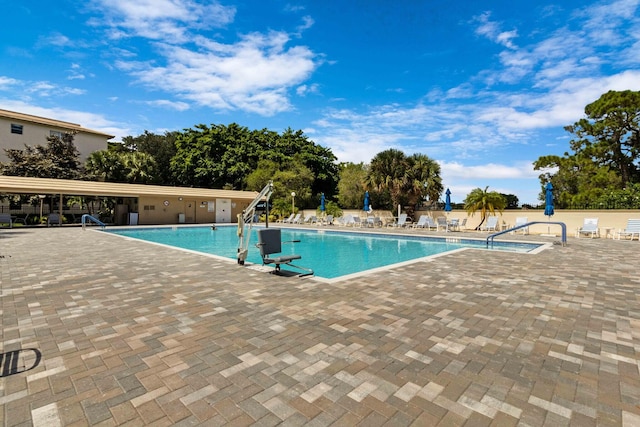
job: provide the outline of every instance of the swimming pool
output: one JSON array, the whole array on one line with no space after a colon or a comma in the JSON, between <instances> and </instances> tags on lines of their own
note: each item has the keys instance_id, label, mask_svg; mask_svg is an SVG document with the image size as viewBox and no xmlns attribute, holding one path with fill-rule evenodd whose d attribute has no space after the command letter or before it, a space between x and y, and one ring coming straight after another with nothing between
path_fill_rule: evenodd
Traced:
<instances>
[{"instance_id":1,"label":"swimming pool","mask_svg":"<svg viewBox=\"0 0 640 427\"><path fill-rule=\"evenodd\" d=\"M304 229L282 228L282 241L300 240L299 243L283 244L283 254L298 254L302 256L301 260L294 261L294 264L313 269L316 277L327 279L345 278L357 274L369 273L373 270L465 248L472 248L527 253L541 249L542 243L496 242L488 249L484 240L465 239L456 237L442 238L424 236L396 235L378 233L334 231L323 229L314 230ZM214 230L210 227L191 226L185 227L167 227L108 229L104 232L236 260L237 256L238 239L235 226L219 226ZM254 245L257 241L256 226L251 232L247 263L262 264L259 251Z\"/></svg>"}]
</instances>

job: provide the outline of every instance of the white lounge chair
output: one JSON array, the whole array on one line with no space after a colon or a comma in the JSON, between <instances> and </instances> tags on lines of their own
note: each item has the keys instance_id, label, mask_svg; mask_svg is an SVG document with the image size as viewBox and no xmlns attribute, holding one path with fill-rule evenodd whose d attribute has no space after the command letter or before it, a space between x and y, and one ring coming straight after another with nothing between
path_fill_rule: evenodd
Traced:
<instances>
[{"instance_id":1,"label":"white lounge chair","mask_svg":"<svg viewBox=\"0 0 640 427\"><path fill-rule=\"evenodd\" d=\"M408 219L408 215L405 213L399 215L397 222L390 224L389 225L389 226L396 227L403 227L407 226Z\"/></svg>"},{"instance_id":2,"label":"white lounge chair","mask_svg":"<svg viewBox=\"0 0 640 427\"><path fill-rule=\"evenodd\" d=\"M318 223L321 225L333 225L333 220L334 222L333 215L328 215L324 217Z\"/></svg>"},{"instance_id":3,"label":"white lounge chair","mask_svg":"<svg viewBox=\"0 0 640 427\"><path fill-rule=\"evenodd\" d=\"M440 216L436 218L437 231L440 231L440 229L444 229L443 230L448 232L448 228L449 226L447 220L447 218L443 216Z\"/></svg>"},{"instance_id":4,"label":"white lounge chair","mask_svg":"<svg viewBox=\"0 0 640 427\"><path fill-rule=\"evenodd\" d=\"M431 217L427 215L422 215L419 220L418 223L417 228L424 228L428 230L433 229L438 229L437 225Z\"/></svg>"},{"instance_id":5,"label":"white lounge chair","mask_svg":"<svg viewBox=\"0 0 640 427\"><path fill-rule=\"evenodd\" d=\"M621 236L629 236L631 241L635 237L633 236L637 235L640 242L640 219L628 219L627 225L625 229L617 231L617 239L620 240Z\"/></svg>"},{"instance_id":6,"label":"white lounge chair","mask_svg":"<svg viewBox=\"0 0 640 427\"><path fill-rule=\"evenodd\" d=\"M576 229L576 238L578 238L582 235L588 235L592 238L600 236L598 225L598 218L585 218L582 228Z\"/></svg>"},{"instance_id":7,"label":"white lounge chair","mask_svg":"<svg viewBox=\"0 0 640 427\"><path fill-rule=\"evenodd\" d=\"M482 231L497 231L498 221L498 217L496 216L489 216L487 219L486 223L480 227L481 232Z\"/></svg>"},{"instance_id":8,"label":"white lounge chair","mask_svg":"<svg viewBox=\"0 0 640 427\"><path fill-rule=\"evenodd\" d=\"M514 227L517 227L525 224L529 221L527 217L517 217L515 221L515 223ZM524 227L517 230L513 230L515 231L513 232L522 231L523 235L528 234L529 234L529 230L528 227Z\"/></svg>"},{"instance_id":9,"label":"white lounge chair","mask_svg":"<svg viewBox=\"0 0 640 427\"><path fill-rule=\"evenodd\" d=\"M418 221L412 224L412 228L425 228L425 227L427 223L427 219L429 219L431 218L427 215L421 215L418 220Z\"/></svg>"},{"instance_id":10,"label":"white lounge chair","mask_svg":"<svg viewBox=\"0 0 640 427\"><path fill-rule=\"evenodd\" d=\"M296 224L301 223L301 215L299 212L298 215L297 213L293 219L292 219L290 223L292 224Z\"/></svg>"},{"instance_id":11,"label":"white lounge chair","mask_svg":"<svg viewBox=\"0 0 640 427\"><path fill-rule=\"evenodd\" d=\"M288 218L282 219L277 220L276 222L285 223L290 223L293 219L295 215L293 212Z\"/></svg>"},{"instance_id":12,"label":"white lounge chair","mask_svg":"<svg viewBox=\"0 0 640 427\"><path fill-rule=\"evenodd\" d=\"M459 231L459 228L460 222L458 218L452 218L449 222L449 229L452 231Z\"/></svg>"},{"instance_id":13,"label":"white lounge chair","mask_svg":"<svg viewBox=\"0 0 640 427\"><path fill-rule=\"evenodd\" d=\"M353 216L354 215L349 214L347 215L342 217L337 220L339 226L353 226L355 223Z\"/></svg>"}]
</instances>

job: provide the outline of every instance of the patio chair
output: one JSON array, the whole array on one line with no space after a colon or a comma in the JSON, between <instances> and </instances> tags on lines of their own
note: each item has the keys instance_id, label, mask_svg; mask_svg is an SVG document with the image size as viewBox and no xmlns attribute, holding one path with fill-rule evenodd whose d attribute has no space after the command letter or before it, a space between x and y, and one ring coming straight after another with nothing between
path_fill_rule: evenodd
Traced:
<instances>
[{"instance_id":1,"label":"patio chair","mask_svg":"<svg viewBox=\"0 0 640 427\"><path fill-rule=\"evenodd\" d=\"M4 224L8 225L8 228L12 228L13 224L13 221L10 214L6 213L1 213L0 216L0 224Z\"/></svg>"},{"instance_id":2,"label":"patio chair","mask_svg":"<svg viewBox=\"0 0 640 427\"><path fill-rule=\"evenodd\" d=\"M582 235L589 235L590 238L599 237L598 218L584 218L584 222L582 227L576 230L576 238L578 238Z\"/></svg>"},{"instance_id":3,"label":"patio chair","mask_svg":"<svg viewBox=\"0 0 640 427\"><path fill-rule=\"evenodd\" d=\"M278 228L265 228L258 230L258 243L255 245L259 248L263 263L263 265L275 264L274 274L290 275L291 274L298 276L305 276L313 274L313 270L291 264L291 261L301 259L300 255L294 254L271 257L272 254L280 254L282 251L282 243L295 243L299 241L281 242L281 230ZM304 271L302 273L288 272L285 273L280 270L282 264Z\"/></svg>"},{"instance_id":4,"label":"patio chair","mask_svg":"<svg viewBox=\"0 0 640 427\"><path fill-rule=\"evenodd\" d=\"M452 218L449 222L449 230L454 231L459 231L459 228L460 222L458 218Z\"/></svg>"},{"instance_id":5,"label":"patio chair","mask_svg":"<svg viewBox=\"0 0 640 427\"><path fill-rule=\"evenodd\" d=\"M275 222L284 223L290 223L293 219L295 215L293 212L288 218L280 219Z\"/></svg>"},{"instance_id":6,"label":"patio chair","mask_svg":"<svg viewBox=\"0 0 640 427\"><path fill-rule=\"evenodd\" d=\"M59 226L63 225L62 224L62 220L61 216L57 213L50 213L47 218L47 227L52 226L50 225L56 224Z\"/></svg>"},{"instance_id":7,"label":"patio chair","mask_svg":"<svg viewBox=\"0 0 640 427\"><path fill-rule=\"evenodd\" d=\"M293 219L292 219L290 223L292 224L296 224L301 223L301 213L297 213Z\"/></svg>"},{"instance_id":8,"label":"patio chair","mask_svg":"<svg viewBox=\"0 0 640 427\"><path fill-rule=\"evenodd\" d=\"M354 224L354 222L353 215L349 214L345 215L347 216L343 216L337 219L336 222L339 226L349 226Z\"/></svg>"},{"instance_id":9,"label":"patio chair","mask_svg":"<svg viewBox=\"0 0 640 427\"><path fill-rule=\"evenodd\" d=\"M373 217L368 217L366 223L367 227L371 227L373 228L378 227L382 227L383 223L381 217L377 216Z\"/></svg>"},{"instance_id":10,"label":"patio chair","mask_svg":"<svg viewBox=\"0 0 640 427\"><path fill-rule=\"evenodd\" d=\"M517 217L515 221L515 223L514 227L517 227L525 224L529 221L527 217ZM524 227L513 231L516 232L520 230L522 231L523 235L525 235L529 234L529 230L528 227Z\"/></svg>"},{"instance_id":11,"label":"patio chair","mask_svg":"<svg viewBox=\"0 0 640 427\"><path fill-rule=\"evenodd\" d=\"M498 221L498 217L496 216L489 216L487 219L486 223L480 227L480 231L497 231Z\"/></svg>"},{"instance_id":12,"label":"patio chair","mask_svg":"<svg viewBox=\"0 0 640 427\"><path fill-rule=\"evenodd\" d=\"M403 227L407 226L408 217L409 216L405 213L399 215L397 222L390 224L387 226L396 227Z\"/></svg>"},{"instance_id":13,"label":"patio chair","mask_svg":"<svg viewBox=\"0 0 640 427\"><path fill-rule=\"evenodd\" d=\"M320 225L333 225L334 218L333 220L333 215L327 215L327 216L322 218L319 222Z\"/></svg>"},{"instance_id":14,"label":"patio chair","mask_svg":"<svg viewBox=\"0 0 640 427\"><path fill-rule=\"evenodd\" d=\"M620 240L621 236L629 236L632 241L635 235L639 236L637 237L640 242L640 219L628 219L628 221L625 229L617 231L617 239Z\"/></svg>"},{"instance_id":15,"label":"patio chair","mask_svg":"<svg viewBox=\"0 0 640 427\"><path fill-rule=\"evenodd\" d=\"M448 225L447 218L443 216L440 216L436 218L437 231L440 231L441 228L448 232Z\"/></svg>"},{"instance_id":16,"label":"patio chair","mask_svg":"<svg viewBox=\"0 0 640 427\"><path fill-rule=\"evenodd\" d=\"M457 227L458 231L465 230L466 230L466 228L467 218L463 218L461 222L459 223Z\"/></svg>"},{"instance_id":17,"label":"patio chair","mask_svg":"<svg viewBox=\"0 0 640 427\"><path fill-rule=\"evenodd\" d=\"M421 215L418 220L418 221L412 224L412 228L424 228L426 224L428 216L429 215Z\"/></svg>"}]
</instances>

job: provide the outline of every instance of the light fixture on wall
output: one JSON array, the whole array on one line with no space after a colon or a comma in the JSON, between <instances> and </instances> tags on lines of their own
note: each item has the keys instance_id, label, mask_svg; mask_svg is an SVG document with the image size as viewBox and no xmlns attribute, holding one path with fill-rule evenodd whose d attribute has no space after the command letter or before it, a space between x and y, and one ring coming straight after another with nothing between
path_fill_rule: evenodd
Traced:
<instances>
[{"instance_id":1,"label":"light fixture on wall","mask_svg":"<svg viewBox=\"0 0 640 427\"><path fill-rule=\"evenodd\" d=\"M183 197L179 197L178 200L181 201L183 200Z\"/></svg>"}]
</instances>

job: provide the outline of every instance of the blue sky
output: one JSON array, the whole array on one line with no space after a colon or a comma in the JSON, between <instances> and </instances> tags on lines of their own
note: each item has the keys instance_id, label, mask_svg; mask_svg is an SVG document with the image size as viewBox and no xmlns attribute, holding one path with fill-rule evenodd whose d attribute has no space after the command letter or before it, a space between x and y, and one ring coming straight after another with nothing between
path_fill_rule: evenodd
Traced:
<instances>
[{"instance_id":1,"label":"blue sky","mask_svg":"<svg viewBox=\"0 0 640 427\"><path fill-rule=\"evenodd\" d=\"M584 116L584 107L609 90L640 90L640 0L580 1L416 1L365 0L289 1L267 0L235 1L182 0L34 0L28 1L0 0L5 20L0 30L0 108L64 120L116 135L115 142L128 135L190 128L197 124L238 124L253 129L301 129L316 143L331 148L340 161L369 162L375 154L389 148L427 155L441 163L443 184L451 189L453 201L461 202L469 191L477 187L518 195L521 203L537 203L540 184L531 162L543 155L567 152L570 136L563 128Z\"/></svg>"}]
</instances>

